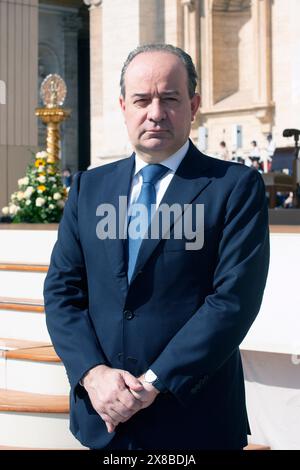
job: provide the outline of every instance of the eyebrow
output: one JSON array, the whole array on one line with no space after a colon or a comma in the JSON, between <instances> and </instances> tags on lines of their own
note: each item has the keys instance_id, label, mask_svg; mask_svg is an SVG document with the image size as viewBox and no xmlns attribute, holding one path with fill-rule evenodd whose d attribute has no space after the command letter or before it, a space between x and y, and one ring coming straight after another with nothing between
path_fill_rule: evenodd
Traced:
<instances>
[{"instance_id":1,"label":"eyebrow","mask_svg":"<svg viewBox=\"0 0 300 470\"><path fill-rule=\"evenodd\" d=\"M174 90L169 90L171 91L165 91L160 94L160 96L170 96L170 95L174 96L174 95L178 96L181 94L178 91ZM130 96L133 98L137 97L142 98L146 98L150 96L150 93L134 93L134 94Z\"/></svg>"}]
</instances>

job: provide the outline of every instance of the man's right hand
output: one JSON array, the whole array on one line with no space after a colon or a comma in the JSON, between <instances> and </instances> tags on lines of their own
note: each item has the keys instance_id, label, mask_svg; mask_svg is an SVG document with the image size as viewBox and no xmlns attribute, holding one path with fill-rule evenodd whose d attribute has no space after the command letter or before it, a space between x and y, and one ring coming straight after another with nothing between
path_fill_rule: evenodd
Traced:
<instances>
[{"instance_id":1,"label":"man's right hand","mask_svg":"<svg viewBox=\"0 0 300 470\"><path fill-rule=\"evenodd\" d=\"M132 394L129 389L140 393L144 388L140 380L135 377L127 371L111 368L105 365L98 365L90 370L85 376L82 382L89 396L93 407L105 422L109 433L112 433L120 422L125 422L134 414L142 408L144 403Z\"/></svg>"}]
</instances>

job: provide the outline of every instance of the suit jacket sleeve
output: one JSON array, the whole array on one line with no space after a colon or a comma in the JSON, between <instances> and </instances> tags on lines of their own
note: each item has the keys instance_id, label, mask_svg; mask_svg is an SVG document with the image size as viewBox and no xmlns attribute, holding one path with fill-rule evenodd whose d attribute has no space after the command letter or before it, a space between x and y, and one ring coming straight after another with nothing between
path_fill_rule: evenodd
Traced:
<instances>
[{"instance_id":1,"label":"suit jacket sleeve","mask_svg":"<svg viewBox=\"0 0 300 470\"><path fill-rule=\"evenodd\" d=\"M257 170L250 170L245 172L235 185L227 200L224 224L219 243L217 264L215 269L212 293L206 297L205 302L174 336L169 342L156 360L152 363L151 368L168 389L185 405L192 399L191 390L196 386L199 390L239 346L259 311L266 281L269 263L269 240L268 213L263 180Z\"/></svg>"},{"instance_id":2,"label":"suit jacket sleeve","mask_svg":"<svg viewBox=\"0 0 300 470\"><path fill-rule=\"evenodd\" d=\"M98 364L105 364L106 360L88 316L88 301L87 278L84 259L81 247L78 229L77 208L81 173L78 173L74 180L59 228L57 241L53 250L49 269L44 286L45 307L47 327L55 349L65 366L71 387L75 388L84 373Z\"/></svg>"}]
</instances>

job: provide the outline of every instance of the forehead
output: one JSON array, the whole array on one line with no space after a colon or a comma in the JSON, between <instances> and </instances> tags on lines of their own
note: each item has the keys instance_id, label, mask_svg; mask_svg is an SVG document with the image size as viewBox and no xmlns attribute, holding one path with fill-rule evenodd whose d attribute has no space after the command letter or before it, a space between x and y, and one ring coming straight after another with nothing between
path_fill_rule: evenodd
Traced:
<instances>
[{"instance_id":1,"label":"forehead","mask_svg":"<svg viewBox=\"0 0 300 470\"><path fill-rule=\"evenodd\" d=\"M148 85L152 86L173 87L179 88L182 86L186 87L187 83L187 73L183 62L174 54L163 51L156 51L154 52L147 52L138 54L128 66L125 75L125 84L127 88L145 87Z\"/></svg>"}]
</instances>

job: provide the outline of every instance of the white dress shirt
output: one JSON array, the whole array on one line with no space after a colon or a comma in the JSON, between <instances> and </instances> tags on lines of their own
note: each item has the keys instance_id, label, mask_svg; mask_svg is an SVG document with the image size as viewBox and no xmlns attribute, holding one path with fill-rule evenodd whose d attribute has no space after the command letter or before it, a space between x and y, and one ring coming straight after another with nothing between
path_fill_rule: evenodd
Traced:
<instances>
[{"instance_id":1,"label":"white dress shirt","mask_svg":"<svg viewBox=\"0 0 300 470\"><path fill-rule=\"evenodd\" d=\"M189 141L186 141L184 145L177 151L172 155L161 162L160 163L161 165L166 166L169 170L164 174L162 178L157 181L155 185L156 193L156 207L159 205L174 175L177 169L187 152L189 147ZM135 168L134 175L132 181L131 189L128 202L128 210L132 204L136 202L141 190L142 184L142 176L140 170L148 164L136 153L135 156Z\"/></svg>"}]
</instances>

